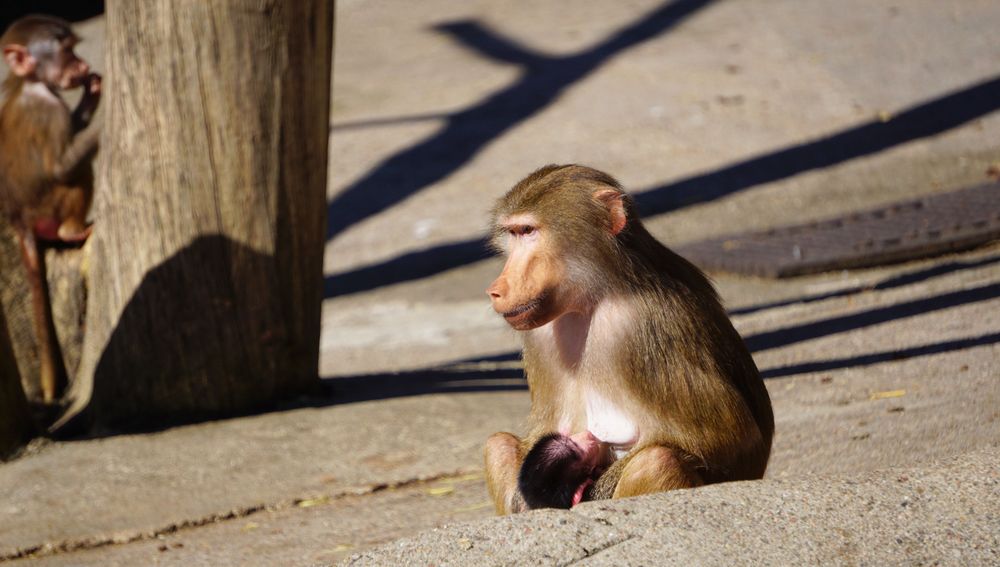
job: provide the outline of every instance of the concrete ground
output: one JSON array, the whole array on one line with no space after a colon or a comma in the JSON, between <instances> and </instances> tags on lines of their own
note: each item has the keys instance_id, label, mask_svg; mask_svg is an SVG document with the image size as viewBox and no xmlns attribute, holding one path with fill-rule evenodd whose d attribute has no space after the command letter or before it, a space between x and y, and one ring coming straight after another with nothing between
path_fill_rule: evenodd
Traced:
<instances>
[{"instance_id":1,"label":"concrete ground","mask_svg":"<svg viewBox=\"0 0 1000 567\"><path fill-rule=\"evenodd\" d=\"M292 404L285 411L139 434L69 442L37 442L23 457L0 466L0 562L35 565L310 565L346 560L374 564L591 564L872 563L996 564L1000 553L997 463L1000 446L1000 245L900 265L774 281L717 274L715 282L766 378L777 418L774 451L765 481L729 485L492 520L481 471L481 444L494 430L520 430L529 402L516 362L517 338L491 311L483 291L501 265L474 250L492 201L528 172L545 163L578 162L609 171L634 193L655 196L645 218L650 230L667 244L818 219L984 181L1000 163L1000 44L993 39L1000 20L996 2L762 0L529 3L428 0L420 3L339 1L331 146L331 217L321 367L335 397ZM857 144L850 132L869 123L886 125L878 144ZM99 47L103 21L82 24L81 32Z\"/></svg>"},{"instance_id":2,"label":"concrete ground","mask_svg":"<svg viewBox=\"0 0 1000 567\"><path fill-rule=\"evenodd\" d=\"M571 511L547 510L436 530L350 557L350 565L570 565L606 566L671 565L934 565L995 565L1000 562L998 525L1000 504L1000 474L995 466L1000 453L995 450L968 454L937 466L896 469L874 473L721 484L696 490L659 494L640 499L586 503Z\"/></svg>"}]
</instances>

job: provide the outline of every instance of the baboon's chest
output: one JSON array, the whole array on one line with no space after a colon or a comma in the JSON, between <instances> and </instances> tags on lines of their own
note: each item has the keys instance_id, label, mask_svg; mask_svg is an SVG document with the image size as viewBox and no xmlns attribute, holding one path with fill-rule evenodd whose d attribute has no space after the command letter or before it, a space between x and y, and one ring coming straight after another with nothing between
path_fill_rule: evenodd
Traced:
<instances>
[{"instance_id":1,"label":"baboon's chest","mask_svg":"<svg viewBox=\"0 0 1000 567\"><path fill-rule=\"evenodd\" d=\"M588 316L567 315L544 327L533 332L529 344L534 356L545 369L546 389L556 397L555 425L560 432L571 435L586 429L600 440L619 450L627 449L636 443L639 437L638 417L635 411L636 405L626 390L613 356L632 323L631 311L619 301L605 300Z\"/></svg>"},{"instance_id":2,"label":"baboon's chest","mask_svg":"<svg viewBox=\"0 0 1000 567\"><path fill-rule=\"evenodd\" d=\"M582 395L583 413L587 430L603 442L616 447L627 448L634 444L638 439L638 427L635 421L620 404L593 388L584 385Z\"/></svg>"}]
</instances>

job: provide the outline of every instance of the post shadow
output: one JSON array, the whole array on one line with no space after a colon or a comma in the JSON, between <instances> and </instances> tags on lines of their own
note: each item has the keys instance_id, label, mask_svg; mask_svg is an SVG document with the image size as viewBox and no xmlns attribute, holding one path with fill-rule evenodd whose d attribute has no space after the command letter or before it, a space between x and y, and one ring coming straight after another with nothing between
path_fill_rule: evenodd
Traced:
<instances>
[{"instance_id":1,"label":"post shadow","mask_svg":"<svg viewBox=\"0 0 1000 567\"><path fill-rule=\"evenodd\" d=\"M71 388L72 405L50 432L60 438L114 431L151 431L174 425L252 414L274 408L281 400L317 393L322 388L314 367L304 370L302 362L317 355L290 330L299 326L284 297L277 293L283 268L274 254L262 253L224 234L200 235L147 272L129 298L95 360L92 374L81 374Z\"/></svg>"},{"instance_id":2,"label":"post shadow","mask_svg":"<svg viewBox=\"0 0 1000 567\"><path fill-rule=\"evenodd\" d=\"M438 30L455 38L467 47L485 58L522 67L524 72L515 83L485 98L475 105L446 116L446 124L438 132L383 161L367 174L331 200L328 206L328 240L357 222L385 210L449 175L473 158L483 147L498 136L546 107L566 89L598 68L615 54L659 35L709 4L712 0L677 0L666 3L638 21L623 28L589 49L566 56L547 56L534 52L498 35L473 21L461 21L437 26Z\"/></svg>"},{"instance_id":3,"label":"post shadow","mask_svg":"<svg viewBox=\"0 0 1000 567\"><path fill-rule=\"evenodd\" d=\"M887 122L872 121L811 142L782 149L710 172L634 193L637 205L644 217L670 212L689 205L711 201L760 184L775 181L810 170L826 167L924 137L938 134L1000 109L1000 76L908 109ZM426 277L486 258L491 255L485 237L478 237L406 253L393 259L325 277L325 298L329 298Z\"/></svg>"}]
</instances>

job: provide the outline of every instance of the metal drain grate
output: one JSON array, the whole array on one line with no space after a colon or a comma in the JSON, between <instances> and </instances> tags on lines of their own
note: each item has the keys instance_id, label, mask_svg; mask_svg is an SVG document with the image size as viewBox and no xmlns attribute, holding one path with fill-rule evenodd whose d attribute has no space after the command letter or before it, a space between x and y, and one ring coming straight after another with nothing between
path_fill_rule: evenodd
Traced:
<instances>
[{"instance_id":1,"label":"metal drain grate","mask_svg":"<svg viewBox=\"0 0 1000 567\"><path fill-rule=\"evenodd\" d=\"M678 247L677 252L705 270L771 277L788 277L839 269L866 267L902 261L970 248L1000 238L1000 183L991 183L942 194L938 194L824 221L701 241Z\"/></svg>"}]
</instances>

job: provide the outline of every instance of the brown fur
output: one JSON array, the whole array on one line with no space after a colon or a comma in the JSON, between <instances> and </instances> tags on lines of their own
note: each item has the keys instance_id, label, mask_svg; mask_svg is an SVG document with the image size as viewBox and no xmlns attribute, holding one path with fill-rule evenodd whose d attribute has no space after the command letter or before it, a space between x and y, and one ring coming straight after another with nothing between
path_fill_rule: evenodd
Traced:
<instances>
[{"instance_id":1,"label":"brown fur","mask_svg":"<svg viewBox=\"0 0 1000 567\"><path fill-rule=\"evenodd\" d=\"M577 392L588 387L609 399L638 425L639 438L629 452L609 468L590 491L589 498L620 497L717 482L761 478L767 465L773 432L773 418L769 397L751 355L730 322L711 283L700 270L656 241L641 224L633 202L610 175L589 168L574 165L543 167L516 185L495 207L494 235L499 248L505 235L504 219L530 214L538 223L546 253L563 259L563 270L581 300L574 303L574 309L525 334L523 359L531 393L530 433L520 444L518 455L524 455L539 437L568 425L573 433L587 427L586 411ZM517 489L506 481L510 473L488 459L487 476L500 514L513 511L500 505ZM600 305L614 302L609 311L623 321L605 324ZM517 274L506 274L507 286L517 288ZM613 337L603 336L609 328L617 330Z\"/></svg>"},{"instance_id":2,"label":"brown fur","mask_svg":"<svg viewBox=\"0 0 1000 567\"><path fill-rule=\"evenodd\" d=\"M28 16L14 23L0 38L0 43L11 72L0 88L0 209L17 231L32 298L35 331L39 349L41 391L46 402L53 402L67 381L54 331L45 277L44 255L39 249L39 238L79 243L89 234L86 218L93 196L92 160L97 148L97 135L77 136L90 120L99 100L100 80L72 50L78 39L65 21L45 16ZM85 91L77 108L72 113L58 93L61 89L83 86Z\"/></svg>"}]
</instances>

